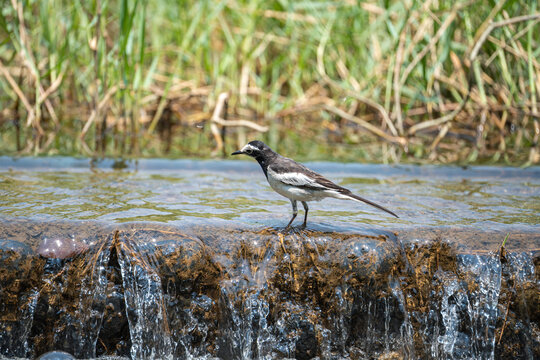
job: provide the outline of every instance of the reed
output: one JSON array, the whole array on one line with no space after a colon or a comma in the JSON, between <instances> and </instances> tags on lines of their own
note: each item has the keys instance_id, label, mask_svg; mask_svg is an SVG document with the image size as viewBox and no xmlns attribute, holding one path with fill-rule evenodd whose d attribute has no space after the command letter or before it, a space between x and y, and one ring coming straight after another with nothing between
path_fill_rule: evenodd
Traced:
<instances>
[{"instance_id":1,"label":"reed","mask_svg":"<svg viewBox=\"0 0 540 360\"><path fill-rule=\"evenodd\" d=\"M540 15L535 1L501 1L491 4L480 1L262 1L258 0L188 1L143 0L43 1L3 0L0 18L0 154L53 154L130 157L143 156L222 156L251 138L261 138L279 151L303 159L334 159L343 161L468 163L487 162L526 165L540 162L538 94L540 83Z\"/></svg>"}]
</instances>

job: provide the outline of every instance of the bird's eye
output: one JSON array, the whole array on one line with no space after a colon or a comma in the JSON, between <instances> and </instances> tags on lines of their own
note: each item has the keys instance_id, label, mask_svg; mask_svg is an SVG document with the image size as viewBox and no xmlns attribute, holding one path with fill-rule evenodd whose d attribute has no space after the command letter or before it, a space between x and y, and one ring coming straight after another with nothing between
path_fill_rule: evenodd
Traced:
<instances>
[{"instance_id":1,"label":"bird's eye","mask_svg":"<svg viewBox=\"0 0 540 360\"><path fill-rule=\"evenodd\" d=\"M251 154L252 152L252 150L251 149L247 149L246 152L247 154Z\"/></svg>"}]
</instances>

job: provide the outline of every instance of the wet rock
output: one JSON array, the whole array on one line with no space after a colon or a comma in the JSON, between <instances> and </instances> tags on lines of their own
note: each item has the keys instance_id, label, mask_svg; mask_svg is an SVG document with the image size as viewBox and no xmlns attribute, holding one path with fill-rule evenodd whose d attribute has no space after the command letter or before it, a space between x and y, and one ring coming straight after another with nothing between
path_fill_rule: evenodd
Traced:
<instances>
[{"instance_id":1,"label":"wet rock","mask_svg":"<svg viewBox=\"0 0 540 360\"><path fill-rule=\"evenodd\" d=\"M299 360L308 360L313 358L317 355L318 347L318 343L314 329L313 325L306 321L300 323L298 331L299 335L296 343L295 354L295 358Z\"/></svg>"},{"instance_id":2,"label":"wet rock","mask_svg":"<svg viewBox=\"0 0 540 360\"><path fill-rule=\"evenodd\" d=\"M516 258L509 249L507 264L501 265L496 254L484 251L465 253L437 235L424 241L420 238L401 245L393 235L339 233L295 229L285 232L278 229L255 230L209 226L181 228L143 223L134 223L107 230L96 225L69 224L59 229L53 225L10 228L10 237L5 237L0 226L0 333L16 334L8 342L0 336L0 356L32 358L51 349L64 349L79 358L111 356L142 357L150 353L176 358L269 358L328 359L351 358L389 359L434 357L475 358L488 357L495 346L495 358L506 359L536 357L540 352L537 322L539 318L538 255L526 253ZM97 230L107 232L107 238L97 238L85 254L69 260L45 259L34 251L42 239L70 238L69 233L85 234L84 239Z\"/></svg>"},{"instance_id":3,"label":"wet rock","mask_svg":"<svg viewBox=\"0 0 540 360\"><path fill-rule=\"evenodd\" d=\"M2 291L0 293L0 299L6 290L8 292L15 296L25 285L24 281L28 275L34 268L36 259L33 255L33 249L28 245L14 240L0 239L0 282Z\"/></svg>"},{"instance_id":4,"label":"wet rock","mask_svg":"<svg viewBox=\"0 0 540 360\"><path fill-rule=\"evenodd\" d=\"M399 255L400 250L395 243L379 238L375 239L371 238L365 238L361 239L355 239L346 243L341 245L343 253L344 266L350 266L354 271L356 275L362 278L373 278L380 274L387 274L395 263Z\"/></svg>"},{"instance_id":5,"label":"wet rock","mask_svg":"<svg viewBox=\"0 0 540 360\"><path fill-rule=\"evenodd\" d=\"M96 351L96 355L113 355L128 356L130 351L131 346L128 320L126 315L124 295L121 285L115 284L111 284L108 290L104 316L99 335L99 340Z\"/></svg>"},{"instance_id":6,"label":"wet rock","mask_svg":"<svg viewBox=\"0 0 540 360\"><path fill-rule=\"evenodd\" d=\"M6 239L0 239L0 259L3 259L13 254L15 254L20 257L31 255L33 253L32 248L28 245L24 243L18 241Z\"/></svg>"},{"instance_id":7,"label":"wet rock","mask_svg":"<svg viewBox=\"0 0 540 360\"><path fill-rule=\"evenodd\" d=\"M107 266L107 286L104 312L96 346L96 356L102 356L106 355L129 356L130 354L131 342L128 319L126 315L126 309L121 270L118 260L118 254L115 247L113 246Z\"/></svg>"},{"instance_id":8,"label":"wet rock","mask_svg":"<svg viewBox=\"0 0 540 360\"><path fill-rule=\"evenodd\" d=\"M89 249L88 245L83 242L79 241L72 237L71 238L63 237L58 237L50 238L46 237L42 239L37 251L40 255L46 258L63 259L70 258L82 253Z\"/></svg>"},{"instance_id":9,"label":"wet rock","mask_svg":"<svg viewBox=\"0 0 540 360\"><path fill-rule=\"evenodd\" d=\"M70 354L66 352L60 351L53 351L40 355L37 360L72 360L77 359L74 357Z\"/></svg>"},{"instance_id":10,"label":"wet rock","mask_svg":"<svg viewBox=\"0 0 540 360\"><path fill-rule=\"evenodd\" d=\"M27 353L27 346L28 328L32 322L33 307L41 281L41 272L45 262L37 256L29 245L12 239L0 239L0 354L10 354L14 356L24 357ZM7 337L2 334L9 334Z\"/></svg>"}]
</instances>

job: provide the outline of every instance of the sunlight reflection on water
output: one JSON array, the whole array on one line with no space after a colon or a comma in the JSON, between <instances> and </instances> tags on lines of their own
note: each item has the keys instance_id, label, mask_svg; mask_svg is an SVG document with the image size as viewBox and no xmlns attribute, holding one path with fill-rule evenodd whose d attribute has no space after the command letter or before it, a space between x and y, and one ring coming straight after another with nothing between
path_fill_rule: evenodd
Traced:
<instances>
[{"instance_id":1,"label":"sunlight reflection on water","mask_svg":"<svg viewBox=\"0 0 540 360\"><path fill-rule=\"evenodd\" d=\"M256 163L245 161L141 160L131 163L123 170L111 170L111 160L104 160L92 168L88 160L65 158L27 158L15 160L4 157L0 159L0 214L4 217L23 217L35 219L94 220L117 223L146 220L168 223L192 218L223 219L267 226L280 226L288 221L291 211L289 201L271 190ZM357 164L311 163L309 166L359 195L386 206L400 215L400 219L395 219L368 206L352 202L328 199L310 205L310 224L329 224L352 229L361 224L382 227L397 225L401 228L420 226L469 226L496 229L510 225L528 228L537 226L540 213L540 168L523 169L496 167L474 167L467 169L456 167L363 165Z\"/></svg>"}]
</instances>

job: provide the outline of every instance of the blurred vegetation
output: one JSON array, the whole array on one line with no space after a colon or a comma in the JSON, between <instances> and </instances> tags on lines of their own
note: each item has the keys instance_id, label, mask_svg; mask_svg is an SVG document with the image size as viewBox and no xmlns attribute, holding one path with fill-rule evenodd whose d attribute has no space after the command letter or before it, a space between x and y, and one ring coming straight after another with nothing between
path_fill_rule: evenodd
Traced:
<instances>
[{"instance_id":1,"label":"blurred vegetation","mask_svg":"<svg viewBox=\"0 0 540 360\"><path fill-rule=\"evenodd\" d=\"M299 159L382 162L490 163L529 164L539 163L540 16L536 1L451 1L441 0L413 1L294 1L230 0L226 1L108 0L0 0L0 154L57 154L91 156L147 157L224 156L250 140L260 138L279 151Z\"/></svg>"}]
</instances>

